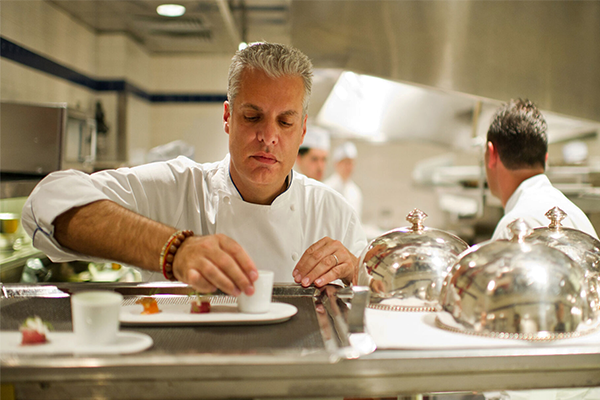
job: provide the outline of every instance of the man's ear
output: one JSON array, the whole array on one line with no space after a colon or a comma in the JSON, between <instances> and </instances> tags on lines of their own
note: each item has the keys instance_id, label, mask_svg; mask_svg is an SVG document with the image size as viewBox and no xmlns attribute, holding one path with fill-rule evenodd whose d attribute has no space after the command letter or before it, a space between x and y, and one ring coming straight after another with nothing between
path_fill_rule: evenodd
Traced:
<instances>
[{"instance_id":1,"label":"man's ear","mask_svg":"<svg viewBox=\"0 0 600 400\"><path fill-rule=\"evenodd\" d=\"M491 168L495 167L499 160L499 157L496 149L492 142L488 141L486 144L486 158L487 168Z\"/></svg>"},{"instance_id":2,"label":"man's ear","mask_svg":"<svg viewBox=\"0 0 600 400\"><path fill-rule=\"evenodd\" d=\"M302 134L302 139L301 143L303 143L307 129L307 116L306 114L303 121Z\"/></svg>"},{"instance_id":3,"label":"man's ear","mask_svg":"<svg viewBox=\"0 0 600 400\"><path fill-rule=\"evenodd\" d=\"M230 105L228 101L225 101L224 104L223 120L224 126L224 130L228 135L230 132L230 120L231 114Z\"/></svg>"}]
</instances>

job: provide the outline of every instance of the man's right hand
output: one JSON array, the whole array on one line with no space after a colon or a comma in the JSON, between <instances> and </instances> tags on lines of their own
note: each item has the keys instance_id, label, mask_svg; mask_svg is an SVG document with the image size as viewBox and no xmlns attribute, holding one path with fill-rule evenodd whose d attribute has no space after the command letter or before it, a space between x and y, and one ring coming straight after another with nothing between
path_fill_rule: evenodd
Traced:
<instances>
[{"instance_id":1,"label":"man's right hand","mask_svg":"<svg viewBox=\"0 0 600 400\"><path fill-rule=\"evenodd\" d=\"M228 236L221 234L205 236L193 236L186 239L178 250L174 260L173 271L176 278L203 293L210 293L218 289L230 295L237 296L243 292L251 296L254 292L253 282L258 278L258 272L253 262L240 245Z\"/></svg>"}]
</instances>

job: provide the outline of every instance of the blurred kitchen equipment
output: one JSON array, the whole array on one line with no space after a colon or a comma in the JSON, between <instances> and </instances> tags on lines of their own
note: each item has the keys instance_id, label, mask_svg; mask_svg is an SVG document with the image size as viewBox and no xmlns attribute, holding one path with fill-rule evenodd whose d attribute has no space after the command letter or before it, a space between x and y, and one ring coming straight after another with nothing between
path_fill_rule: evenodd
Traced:
<instances>
[{"instance_id":1,"label":"blurred kitchen equipment","mask_svg":"<svg viewBox=\"0 0 600 400\"><path fill-rule=\"evenodd\" d=\"M22 272L21 279L20 281L24 283L29 283L48 282L52 276L52 271L45 267L41 260L38 258L31 258L27 260Z\"/></svg>"},{"instance_id":2,"label":"blurred kitchen equipment","mask_svg":"<svg viewBox=\"0 0 600 400\"><path fill-rule=\"evenodd\" d=\"M371 241L361 256L359 262L359 285L369 285L373 293L371 297L372 301L380 304L371 304L371 308L399 311L434 311L438 304L438 298L441 285L448 271L459 258L459 255L469 247L463 240L454 235L444 231L423 226L423 220L428 216L422 210L414 209L405 217L413 226L394 229ZM383 299L395 299L394 304L381 304Z\"/></svg>"},{"instance_id":3,"label":"blurred kitchen equipment","mask_svg":"<svg viewBox=\"0 0 600 400\"><path fill-rule=\"evenodd\" d=\"M89 116L84 112L68 108L66 103L33 104L9 102L1 102L0 107L1 123L0 130L1 146L0 168L3 173L43 175L56 170L71 168L79 169L89 172L93 172L93 164L96 159L96 122L94 116Z\"/></svg>"},{"instance_id":4,"label":"blurred kitchen equipment","mask_svg":"<svg viewBox=\"0 0 600 400\"><path fill-rule=\"evenodd\" d=\"M15 244L18 238L18 230L20 222L20 215L15 213L0 213L0 250L7 250L12 251Z\"/></svg>"},{"instance_id":5,"label":"blurred kitchen equipment","mask_svg":"<svg viewBox=\"0 0 600 400\"><path fill-rule=\"evenodd\" d=\"M597 330L599 322L598 298L590 279L585 276L584 270L566 255L560 251L540 243L529 243L524 240L532 231L521 218L508 225L513 235L511 240L490 241L474 246L462 255L444 281L440 296L440 303L445 311L438 314L436 323L440 328L469 334L502 338L542 341L576 337Z\"/></svg>"}]
</instances>

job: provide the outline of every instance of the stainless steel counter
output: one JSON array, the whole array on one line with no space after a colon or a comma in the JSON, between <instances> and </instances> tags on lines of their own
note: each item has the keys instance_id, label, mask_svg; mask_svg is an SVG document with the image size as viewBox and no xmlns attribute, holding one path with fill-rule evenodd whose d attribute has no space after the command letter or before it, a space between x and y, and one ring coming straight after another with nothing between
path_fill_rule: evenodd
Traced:
<instances>
[{"instance_id":1,"label":"stainless steel counter","mask_svg":"<svg viewBox=\"0 0 600 400\"><path fill-rule=\"evenodd\" d=\"M254 331L243 327L230 327L226 329L197 327L185 328L187 334L203 335L210 331L216 351L194 348L169 350L169 341L155 340L154 347L142 353L117 356L59 356L45 357L3 356L0 363L2 384L9 384L15 391L15 398L40 399L94 398L139 399L234 398L278 397L298 398L309 397L382 397L434 392L600 386L600 347L563 347L474 350L395 351L378 351L353 359L352 344L347 341L352 324L346 324L352 317L342 298L344 293L332 288L322 291L291 286L275 287L274 301L301 302L298 318L282 323L275 338L270 332L275 326L254 327ZM25 307L28 300L52 301L63 304L54 317L60 321L57 329L70 330L69 317L68 294L86 287L110 287L130 297L153 288L140 285L106 284L63 284L59 286L32 287L4 285L0 302L2 329L13 329L14 311ZM258 345L253 349L227 349L227 342L237 335L256 335ZM166 293L185 293L189 291L184 285L167 285L159 289ZM158 327L143 332L156 335L168 329L171 336L177 336L172 327ZM269 336L272 344L260 341Z\"/></svg>"}]
</instances>

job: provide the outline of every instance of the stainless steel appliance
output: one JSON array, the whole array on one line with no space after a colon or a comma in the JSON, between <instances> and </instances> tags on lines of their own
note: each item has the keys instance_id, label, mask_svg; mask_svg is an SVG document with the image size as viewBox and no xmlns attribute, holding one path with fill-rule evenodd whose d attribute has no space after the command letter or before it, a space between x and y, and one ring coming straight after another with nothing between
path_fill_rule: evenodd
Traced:
<instances>
[{"instance_id":1,"label":"stainless steel appliance","mask_svg":"<svg viewBox=\"0 0 600 400\"><path fill-rule=\"evenodd\" d=\"M0 170L4 173L40 175L45 175L56 170L71 168L79 169L88 172L92 172L94 162L96 158L96 124L95 119L82 112L74 110L68 108L66 103L43 104L33 104L9 102L1 102L0 107L0 139L2 143L0 157Z\"/></svg>"}]
</instances>

